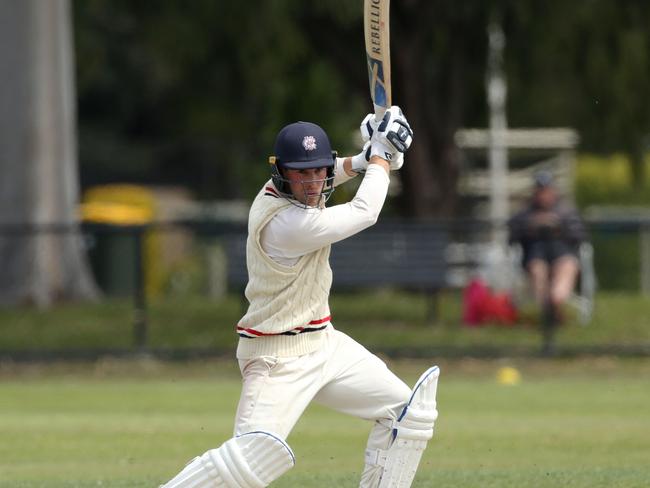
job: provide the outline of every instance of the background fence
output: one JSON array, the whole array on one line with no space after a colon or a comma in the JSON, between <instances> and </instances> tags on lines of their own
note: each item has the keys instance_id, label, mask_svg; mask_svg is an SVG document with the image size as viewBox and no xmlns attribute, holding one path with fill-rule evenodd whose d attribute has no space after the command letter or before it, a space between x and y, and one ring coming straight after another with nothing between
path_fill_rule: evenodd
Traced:
<instances>
[{"instance_id":1,"label":"background fence","mask_svg":"<svg viewBox=\"0 0 650 488\"><path fill-rule=\"evenodd\" d=\"M99 303L89 305L65 304L43 311L30 310L27 306L0 309L0 353L7 358L43 353L55 355L73 350L80 356L104 348L114 353L139 351L164 350L169 354L202 344L200 337L190 344L184 337L192 335L193 320L223 331L205 340L212 352L227 350L234 341L218 339L229 334L244 308L243 289L246 283L245 253L246 225L238 222L180 221L126 226L84 223L81 227L52 226L0 227L0 239L7 241L41 233L78 233L83 242L93 274L103 293ZM382 314L394 322L416 322L434 327L441 321L458 326L461 322L460 307L440 311L440 295L446 303L459 301L464 287L474 276L496 270L502 281L513 271L511 262L494 260L489 240L496 226L492 222L475 220L441 221L411 221L386 219L356 236L333 246L331 262L334 273L333 295L368 300L368 294L396 292L400 297L415 296L419 301L409 309L386 303L385 308L364 320L382 320ZM599 292L620 293L640 298L650 293L650 221L639 219L592 219L587 222L594 251L593 260ZM34 325L20 325L35 313L39 328L32 337L14 338ZM76 307L88 309L88 314L65 321L58 309L70 310ZM103 324L107 330L90 339L93 327L89 323ZM57 330L64 327L66 339L56 340ZM167 330L164 340L159 338L162 329ZM156 339L152 341L151 320ZM422 317L415 319L415 308ZM123 334L130 328L129 339Z\"/></svg>"}]
</instances>

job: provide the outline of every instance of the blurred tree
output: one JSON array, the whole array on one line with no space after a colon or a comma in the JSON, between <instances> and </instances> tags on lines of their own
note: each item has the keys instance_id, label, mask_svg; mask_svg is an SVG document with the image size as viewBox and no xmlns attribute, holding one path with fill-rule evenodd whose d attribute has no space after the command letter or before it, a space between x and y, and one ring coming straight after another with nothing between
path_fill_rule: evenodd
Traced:
<instances>
[{"instance_id":1,"label":"blurred tree","mask_svg":"<svg viewBox=\"0 0 650 488\"><path fill-rule=\"evenodd\" d=\"M585 147L601 153L621 151L627 154L631 164L632 181L639 190L646 182L644 156L650 148L650 97L647 93L650 82L650 3L643 0L631 0L620 2L599 0L590 2L589 9L593 17L590 23L580 25L578 37L586 40L582 53L575 53L577 72L583 73L584 81L581 107L577 108L574 123L580 128L585 140Z\"/></svg>"},{"instance_id":2,"label":"blurred tree","mask_svg":"<svg viewBox=\"0 0 650 488\"><path fill-rule=\"evenodd\" d=\"M575 2L550 0L546 2L522 1L508 3L508 20L507 24L510 96L509 112L511 120L520 125L571 125L578 129L582 140L581 149L598 153L624 152L629 156L634 184L641 186L645 182L643 155L649 150L650 120L650 98L645 93L650 80L650 4L643 0L620 2L612 0L583 0Z\"/></svg>"},{"instance_id":3,"label":"blurred tree","mask_svg":"<svg viewBox=\"0 0 650 488\"><path fill-rule=\"evenodd\" d=\"M249 197L266 173L264 162L279 127L295 119L310 119L326 127L340 152L355 150L350 135L370 106L367 85L360 2L333 0L326 2L306 2L295 0L217 4L209 0L180 3L173 0L135 3L125 0L97 0L78 3L76 20L79 69L82 167L95 173L83 180L87 184L112 178L137 178L156 170L162 180L183 183L199 190L199 197ZM481 96L484 58L483 3L477 0L457 6L448 2L410 1L394 3L393 39L394 99L406 109L418 137L403 173L402 210L407 214L419 216L449 215L454 209L458 159L452 136L465 117L465 108L470 102L473 113L484 113Z\"/></svg>"},{"instance_id":4,"label":"blurred tree","mask_svg":"<svg viewBox=\"0 0 650 488\"><path fill-rule=\"evenodd\" d=\"M457 201L457 181L460 168L459 154L454 141L454 133L463 123L484 123L485 107L483 88L486 43L485 26L487 10L485 2L478 0L455 2L428 0L405 0L391 3L391 51L393 103L402 106L415 133L415 141L408 154L406 163L399 174L403 189L399 197L400 211L405 215L417 217L448 217L454 214ZM354 22L338 28L334 34L328 29L306 29L317 54L329 57L346 76L350 92L363 100L368 112L372 109L368 88L363 31L361 2L355 2ZM305 9L304 25L327 25L322 13ZM338 2L329 2L335 6Z\"/></svg>"},{"instance_id":5,"label":"blurred tree","mask_svg":"<svg viewBox=\"0 0 650 488\"><path fill-rule=\"evenodd\" d=\"M81 129L80 138L83 184L121 180L184 184L194 189L200 198L227 198L250 197L268 173L267 163L276 133L283 124L299 119L308 119L323 125L331 135L335 146L350 150L350 130L361 111L346 95L341 77L325 59L312 51L305 39L305 30L297 19L304 6L299 0L234 2L161 0L136 2L128 0L93 0L76 3L76 17Z\"/></svg>"},{"instance_id":6,"label":"blurred tree","mask_svg":"<svg viewBox=\"0 0 650 488\"><path fill-rule=\"evenodd\" d=\"M463 125L485 125L486 111L484 84L487 42L486 26L490 8L489 4L480 0L457 2L422 0L408 0L392 3L394 14L391 28L395 38L392 42L392 57L394 69L395 103L403 104L416 136L417 142L409 153L407 163L401 176L404 188L402 203L404 213L418 217L452 217L457 210L457 182L460 169L460 155L454 140L455 133Z\"/></svg>"},{"instance_id":7,"label":"blurred tree","mask_svg":"<svg viewBox=\"0 0 650 488\"><path fill-rule=\"evenodd\" d=\"M69 0L6 0L0 3L0 70L3 74L3 89L0 93L0 206L0 267L0 304L30 303L45 306L59 299L93 298L97 293L82 252L81 240L75 231L77 221L78 179L75 139L75 109L70 13ZM62 225L66 227L62 233L43 232L42 227L49 224Z\"/></svg>"},{"instance_id":8,"label":"blurred tree","mask_svg":"<svg viewBox=\"0 0 650 488\"><path fill-rule=\"evenodd\" d=\"M200 198L249 198L268 173L265 162L279 127L300 118L323 124L342 153L355 150L350 135L370 107L363 45L361 0L256 0L245 2L154 0L87 0L75 3L75 15L80 115L80 151L83 185L120 180L182 184L194 189ZM486 105L484 89L487 17L494 8L500 10L507 42L505 54L508 77L508 118L512 126L572 125L581 133L584 149L604 152L624 149L638 161L650 118L649 98L641 96L648 81L649 3L642 1L591 0L565 1L506 0L449 2L441 0L403 0L392 2L391 25L394 102L403 106L417 135L400 177L404 190L399 199L402 214L423 217L453 215L457 207L456 185L461 163L453 138L458 126L486 126ZM643 166L634 164L638 175Z\"/></svg>"}]
</instances>

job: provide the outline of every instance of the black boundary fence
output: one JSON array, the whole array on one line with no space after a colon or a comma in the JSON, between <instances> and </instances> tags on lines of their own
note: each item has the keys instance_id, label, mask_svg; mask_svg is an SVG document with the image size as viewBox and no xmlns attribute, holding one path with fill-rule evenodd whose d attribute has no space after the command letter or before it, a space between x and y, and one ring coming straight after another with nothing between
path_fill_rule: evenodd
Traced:
<instances>
[{"instance_id":1,"label":"black boundary fence","mask_svg":"<svg viewBox=\"0 0 650 488\"><path fill-rule=\"evenodd\" d=\"M331 262L338 290L390 285L435 297L437 292L451 287L446 278L451 268L477 266L473 260L450 262L445 251L450 243L485 242L496 228L504 228L489 221L470 219L426 221L386 219L355 237L333 246ZM168 232L187 231L197 238L222 239L225 245L228 262L227 281L230 290L241 294L246 283L245 254L246 223L237 222L200 221L176 221L133 225L116 225L89 223L74 225L52 224L30 225L0 225L0 239L29 235L74 233L81 237L87 248L106 236L127 236L132 255L133 305L132 348L111 348L39 350L23 351L0 350L0 360L19 361L91 360L106 356L127 358L142 355L171 360L228 356L233 352L228 348L153 348L148 345L148 306L144 275L143 242L148 232ZM650 293L650 219L613 219L592 219L587 221L590 234L606 238L619 235L638 236L638 293ZM539 349L531 347L496 347L487 346L453 347L418 346L398 348L386 348L376 351L392 357L473 357L477 358L526 357L538 355ZM562 357L614 355L624 357L650 356L650 344L627 345L562 347L554 355ZM383 266L374 266L379 261Z\"/></svg>"}]
</instances>

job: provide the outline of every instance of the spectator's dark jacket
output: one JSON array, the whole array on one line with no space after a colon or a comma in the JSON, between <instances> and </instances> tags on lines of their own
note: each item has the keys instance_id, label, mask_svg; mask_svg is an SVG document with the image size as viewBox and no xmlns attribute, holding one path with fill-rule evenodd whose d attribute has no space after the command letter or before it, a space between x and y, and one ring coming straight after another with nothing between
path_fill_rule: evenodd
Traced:
<instances>
[{"instance_id":1,"label":"spectator's dark jacket","mask_svg":"<svg viewBox=\"0 0 650 488\"><path fill-rule=\"evenodd\" d=\"M585 227L577 211L570 207L559 203L550 209L541 209L532 204L511 218L508 224L509 228L509 243L519 243L522 247L525 262L531 248L535 245L541 243L553 243L564 244L576 254L580 244L588 239ZM536 225L536 217L541 213L552 213L556 222L552 225Z\"/></svg>"}]
</instances>

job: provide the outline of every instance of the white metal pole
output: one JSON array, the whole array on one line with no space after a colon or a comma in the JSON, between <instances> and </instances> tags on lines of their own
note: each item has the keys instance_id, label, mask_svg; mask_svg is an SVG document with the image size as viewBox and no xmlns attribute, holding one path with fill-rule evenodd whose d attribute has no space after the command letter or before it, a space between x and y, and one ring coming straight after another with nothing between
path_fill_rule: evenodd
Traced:
<instances>
[{"instance_id":1,"label":"white metal pole","mask_svg":"<svg viewBox=\"0 0 650 488\"><path fill-rule=\"evenodd\" d=\"M506 143L507 125L506 109L507 87L503 66L503 54L505 46L505 36L499 23L493 20L488 25L489 48L488 53L487 91L489 111L489 151L490 197L490 217L494 225L493 240L498 245L505 246L507 237L504 224L509 215L508 194L508 156Z\"/></svg>"}]
</instances>

